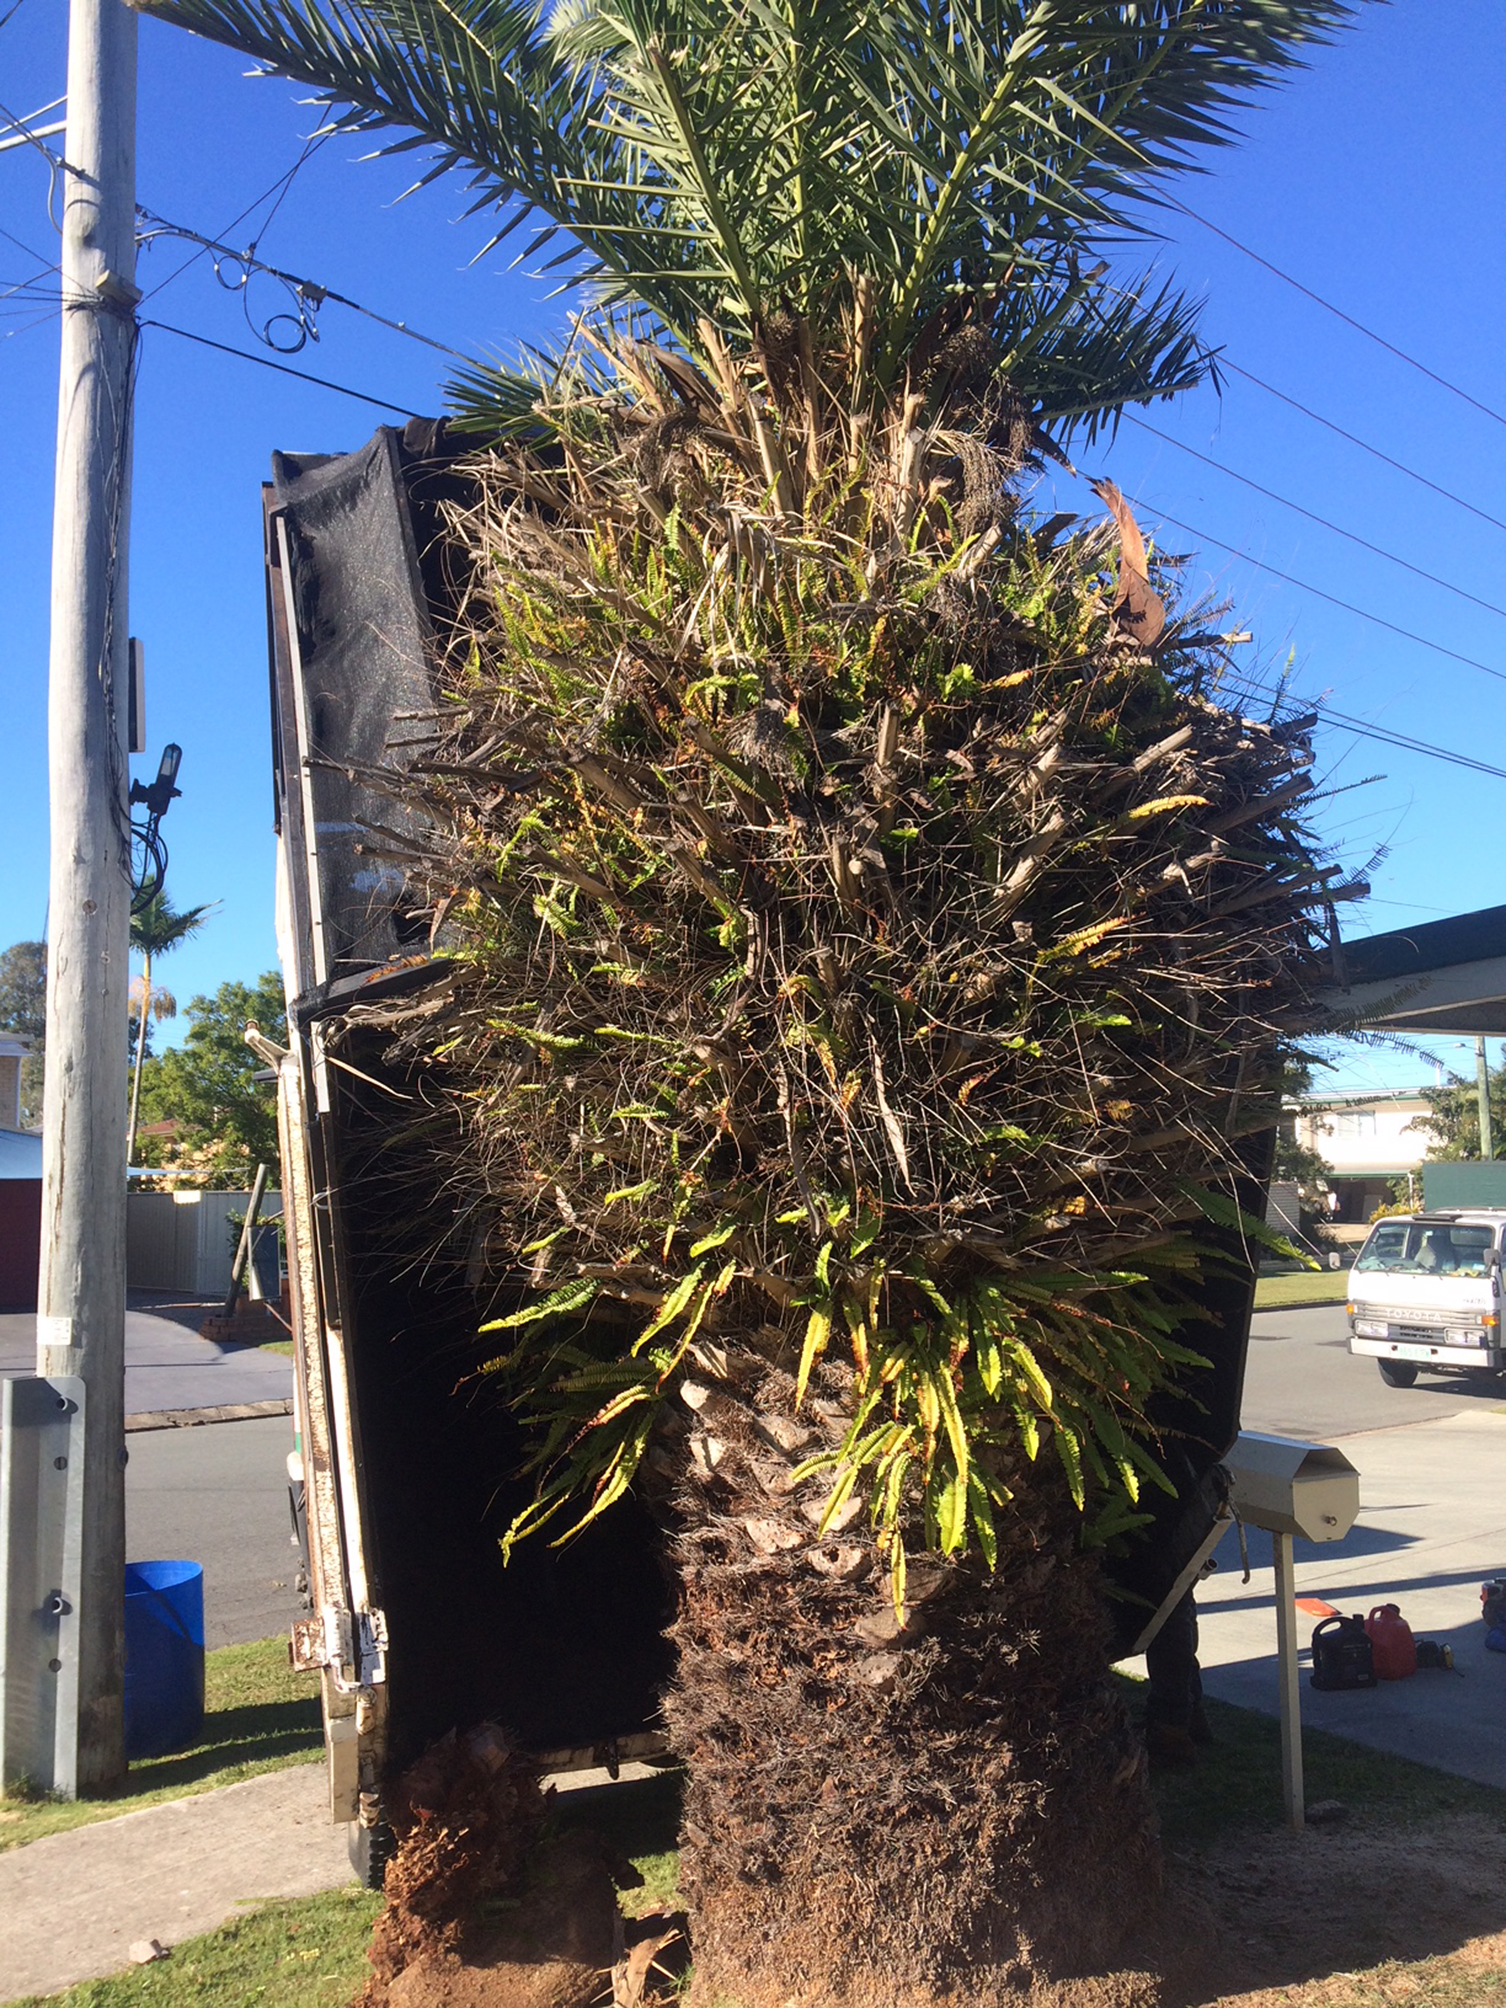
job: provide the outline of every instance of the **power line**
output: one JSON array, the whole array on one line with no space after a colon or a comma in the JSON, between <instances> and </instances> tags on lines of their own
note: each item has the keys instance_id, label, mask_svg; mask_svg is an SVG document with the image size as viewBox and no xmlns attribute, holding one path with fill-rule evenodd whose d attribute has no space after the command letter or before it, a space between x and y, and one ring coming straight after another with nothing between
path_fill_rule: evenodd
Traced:
<instances>
[{"instance_id":1,"label":"power line","mask_svg":"<svg viewBox=\"0 0 1506 2008\"><path fill-rule=\"evenodd\" d=\"M275 194L276 200L248 247L248 255L256 250L290 191L297 176L321 144L332 135L328 131L316 134L305 140L298 159L224 227L225 232L234 229L265 202ZM207 246L202 245L144 296L146 300L153 299L177 279L205 254Z\"/></svg>"},{"instance_id":2,"label":"power line","mask_svg":"<svg viewBox=\"0 0 1506 2008\"><path fill-rule=\"evenodd\" d=\"M1505 672L1419 635L1260 560L1255 559L1241 549L1184 522L1150 504L1145 504L1146 509L1163 521L1261 571L1439 655L1481 672L1497 680L1506 681Z\"/></svg>"},{"instance_id":3,"label":"power line","mask_svg":"<svg viewBox=\"0 0 1506 2008\"><path fill-rule=\"evenodd\" d=\"M398 412L407 417L420 417L424 415L401 403L369 394L275 361L270 358L239 349L193 332L149 318L139 321L139 327L157 329L256 365L347 396L386 410Z\"/></svg>"},{"instance_id":4,"label":"power line","mask_svg":"<svg viewBox=\"0 0 1506 2008\"><path fill-rule=\"evenodd\" d=\"M1495 778L1506 780L1506 770L1458 752L1374 725L1366 723L1325 707L1319 712L1321 717L1357 735L1430 757Z\"/></svg>"},{"instance_id":5,"label":"power line","mask_svg":"<svg viewBox=\"0 0 1506 2008\"><path fill-rule=\"evenodd\" d=\"M253 271L275 279L289 288L298 299L301 313L312 313L329 300L376 323L470 366L476 357L423 333L405 322L382 314L318 282L282 270L254 257L254 249L240 250L155 213L138 203L135 214L159 233L175 236L195 244L216 259L234 261L247 276ZM55 168L68 164L0 103L0 117L15 125ZM307 339L311 323L301 320L302 338L296 346L300 348ZM138 241L150 243L150 234ZM232 350L228 352L244 355L244 351ZM385 400L367 400L385 405Z\"/></svg>"},{"instance_id":6,"label":"power line","mask_svg":"<svg viewBox=\"0 0 1506 2008\"><path fill-rule=\"evenodd\" d=\"M1496 423L1506 426L1506 416L1485 404L1308 287L1268 259L1177 199L1163 195L1164 202L1200 225L1345 324Z\"/></svg>"},{"instance_id":7,"label":"power line","mask_svg":"<svg viewBox=\"0 0 1506 2008\"><path fill-rule=\"evenodd\" d=\"M1484 610L1506 619L1506 609L1473 594L1350 531L1287 497L1269 489L1233 468L1199 451L1130 413L1126 413L1129 423L1257 493L1390 563L1394 564Z\"/></svg>"},{"instance_id":8,"label":"power line","mask_svg":"<svg viewBox=\"0 0 1506 2008\"><path fill-rule=\"evenodd\" d=\"M400 321L384 315L320 283L282 270L256 258L251 251L242 251L165 218L137 204L137 216L158 230L197 244L217 260L222 258L238 264L246 274L257 272L280 281L293 292L303 311L314 311L330 300L384 327L470 366L475 358ZM301 322L306 340L309 323Z\"/></svg>"},{"instance_id":9,"label":"power line","mask_svg":"<svg viewBox=\"0 0 1506 2008\"><path fill-rule=\"evenodd\" d=\"M1506 781L1506 770L1453 750L1355 718L1331 708L1320 701L1313 706L1318 722L1335 725L1358 737L1380 742ZM1220 689L1232 688L1232 694L1243 704L1270 701L1273 715L1283 705L1296 706L1298 701L1289 696L1283 684L1275 687L1260 684L1244 676L1231 664L1234 674L1229 685L1220 682Z\"/></svg>"},{"instance_id":10,"label":"power line","mask_svg":"<svg viewBox=\"0 0 1506 2008\"><path fill-rule=\"evenodd\" d=\"M1506 531L1506 521L1492 515L1379 449L1298 400L1221 355L1218 367L1242 378L1373 457L1495 528Z\"/></svg>"}]
</instances>

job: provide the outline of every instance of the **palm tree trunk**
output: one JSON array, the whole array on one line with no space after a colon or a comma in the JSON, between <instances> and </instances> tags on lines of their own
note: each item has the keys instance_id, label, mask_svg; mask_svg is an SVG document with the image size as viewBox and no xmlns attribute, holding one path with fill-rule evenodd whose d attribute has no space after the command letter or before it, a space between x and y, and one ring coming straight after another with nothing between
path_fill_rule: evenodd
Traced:
<instances>
[{"instance_id":1,"label":"palm tree trunk","mask_svg":"<svg viewBox=\"0 0 1506 2008\"><path fill-rule=\"evenodd\" d=\"M673 1744L689 1766L680 1880L694 1921L695 1999L747 2008L990 1998L1045 1980L1122 1968L1159 1908L1159 1854L1142 1753L1110 1683L1104 1606L1096 1562L1081 1551L1081 1522L1049 1453L1006 1474L1017 1504L1002 1526L997 1568L912 1560L903 1623L895 1616L887 1569L860 1517L816 1540L808 1486L788 1490L790 1465L816 1446L809 1413L793 1414L789 1379L749 1359L713 1390L691 1389L698 1409L653 1456L662 1480L678 1467L672 1498L681 1602L674 1633L680 1669L666 1708Z\"/></svg>"},{"instance_id":2,"label":"palm tree trunk","mask_svg":"<svg viewBox=\"0 0 1506 2008\"><path fill-rule=\"evenodd\" d=\"M133 1072L133 1080L128 1135L127 1164L134 1158L138 1126L140 1093L152 994L152 961L150 951L143 951L143 978L139 1032Z\"/></svg>"}]
</instances>

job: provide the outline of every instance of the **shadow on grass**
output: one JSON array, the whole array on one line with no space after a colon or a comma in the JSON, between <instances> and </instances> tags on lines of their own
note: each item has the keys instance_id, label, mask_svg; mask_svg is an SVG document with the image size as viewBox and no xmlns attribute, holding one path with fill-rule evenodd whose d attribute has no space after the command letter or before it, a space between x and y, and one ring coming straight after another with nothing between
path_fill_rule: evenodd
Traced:
<instances>
[{"instance_id":1,"label":"shadow on grass","mask_svg":"<svg viewBox=\"0 0 1506 2008\"><path fill-rule=\"evenodd\" d=\"M1209 1698L1205 1705L1215 1739L1191 1770L1155 1770L1151 1780L1165 1840L1170 1846L1201 1850L1236 1829L1266 1830L1284 1827L1280 1727L1277 1718ZM1339 1801L1355 1815L1374 1814L1401 1824L1423 1827L1435 1816L1472 1812L1498 1823L1506 1822L1506 1793L1399 1757L1385 1755L1325 1731L1303 1727L1305 1802ZM1119 1679L1132 1717L1143 1713L1144 1683L1121 1675Z\"/></svg>"},{"instance_id":2,"label":"shadow on grass","mask_svg":"<svg viewBox=\"0 0 1506 2008\"><path fill-rule=\"evenodd\" d=\"M49 1795L9 1797L0 1808L0 1851L167 1800L239 1781L243 1778L319 1756L323 1744L318 1698L298 1696L248 1702L206 1712L202 1741L190 1750L134 1763L119 1790L68 1802Z\"/></svg>"},{"instance_id":3,"label":"shadow on grass","mask_svg":"<svg viewBox=\"0 0 1506 2008\"><path fill-rule=\"evenodd\" d=\"M584 1827L593 1830L631 1861L669 1853L678 1846L684 1774L670 1769L652 1778L582 1788L557 1794L552 1817L561 1831Z\"/></svg>"},{"instance_id":4,"label":"shadow on grass","mask_svg":"<svg viewBox=\"0 0 1506 2008\"><path fill-rule=\"evenodd\" d=\"M279 1760L318 1748L322 1738L320 1703L316 1697L244 1705L205 1714L204 1741L188 1752L136 1762L131 1767L127 1792L180 1790L211 1775L244 1764Z\"/></svg>"}]
</instances>

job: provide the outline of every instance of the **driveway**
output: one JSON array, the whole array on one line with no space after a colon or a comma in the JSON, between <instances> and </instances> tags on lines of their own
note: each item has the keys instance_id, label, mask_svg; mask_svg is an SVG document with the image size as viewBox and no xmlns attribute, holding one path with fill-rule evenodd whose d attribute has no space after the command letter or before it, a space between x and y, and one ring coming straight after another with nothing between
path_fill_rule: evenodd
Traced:
<instances>
[{"instance_id":1,"label":"driveway","mask_svg":"<svg viewBox=\"0 0 1506 2008\"><path fill-rule=\"evenodd\" d=\"M219 1307L152 1292L130 1291L126 1319L125 1405L128 1416L154 1411L194 1409L289 1399L293 1391L291 1358L246 1345L222 1345L199 1338L196 1324ZM35 1372L35 1313L0 1313L0 1377Z\"/></svg>"},{"instance_id":2,"label":"driveway","mask_svg":"<svg viewBox=\"0 0 1506 2008\"><path fill-rule=\"evenodd\" d=\"M1304 1727L1323 1727L1362 1743L1498 1787L1506 1787L1506 1656L1486 1651L1478 1585L1506 1570L1506 1505L1500 1490L1506 1447L1506 1385L1423 1373L1412 1390L1389 1389L1371 1361L1350 1356L1342 1306L1263 1312L1253 1320L1243 1413L1244 1427L1339 1444L1359 1472L1361 1509L1355 1526L1342 1542L1295 1544L1297 1596L1363 1615L1380 1602L1397 1602L1415 1633L1453 1646L1457 1672L1428 1671L1372 1689L1327 1694L1310 1688L1306 1643L1322 1613L1298 1610L1298 1629L1304 1643L1301 1704ZM1272 1537L1248 1531L1249 1582L1245 1581L1237 1536L1226 1534L1217 1554L1218 1569L1199 1586L1200 1658L1211 1695L1272 1714L1278 1713Z\"/></svg>"}]
</instances>

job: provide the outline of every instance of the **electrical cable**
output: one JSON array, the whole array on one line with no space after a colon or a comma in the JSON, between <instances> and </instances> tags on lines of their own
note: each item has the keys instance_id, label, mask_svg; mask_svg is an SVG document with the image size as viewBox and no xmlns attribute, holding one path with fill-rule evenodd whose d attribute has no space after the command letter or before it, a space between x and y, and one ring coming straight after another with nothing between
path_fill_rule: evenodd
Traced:
<instances>
[{"instance_id":1,"label":"electrical cable","mask_svg":"<svg viewBox=\"0 0 1506 2008\"><path fill-rule=\"evenodd\" d=\"M277 195L272 210L262 222L256 236L248 247L248 255L254 253L290 191L298 174L320 145L334 135L322 131L305 140L297 160L265 190L224 226L224 234L235 228L272 196ZM201 245L170 274L145 293L144 302L157 296L206 254L206 247Z\"/></svg>"},{"instance_id":2,"label":"electrical cable","mask_svg":"<svg viewBox=\"0 0 1506 2008\"><path fill-rule=\"evenodd\" d=\"M1216 373L1226 372L1240 377L1384 464L1497 529L1506 531L1506 519L1498 518L1378 448L1231 360L1222 351L1212 358ZM1107 289L1122 298L1136 302L1139 296L1123 287L1112 286ZM1122 416L1133 416L1126 410Z\"/></svg>"},{"instance_id":3,"label":"electrical cable","mask_svg":"<svg viewBox=\"0 0 1506 2008\"><path fill-rule=\"evenodd\" d=\"M1497 680L1506 681L1506 672L1419 635L1260 560L1255 559L1242 550L1147 503L1142 505L1145 511L1202 542L1211 544L1234 558L1314 596L1441 656L1482 672Z\"/></svg>"},{"instance_id":4,"label":"electrical cable","mask_svg":"<svg viewBox=\"0 0 1506 2008\"><path fill-rule=\"evenodd\" d=\"M1287 497L1267 488L1246 475L1179 440L1131 413L1125 412L1129 422L1170 446L1272 501L1377 556L1485 611L1506 619L1506 608L1481 598L1350 531Z\"/></svg>"},{"instance_id":5,"label":"electrical cable","mask_svg":"<svg viewBox=\"0 0 1506 2008\"><path fill-rule=\"evenodd\" d=\"M328 287L273 266L254 257L250 252L242 251L165 218L138 204L137 216L160 231L198 244L215 258L224 258L240 266L246 275L255 271L278 280L292 291L304 309L316 312L326 301L332 301L384 327L468 365L474 365L476 358L448 344L425 334L406 323L384 315ZM311 324L304 322L306 340Z\"/></svg>"},{"instance_id":6,"label":"electrical cable","mask_svg":"<svg viewBox=\"0 0 1506 2008\"><path fill-rule=\"evenodd\" d=\"M1366 723L1323 706L1319 714L1320 718L1365 738L1375 740L1477 772L1492 778L1506 779L1506 770L1461 753L1378 726Z\"/></svg>"},{"instance_id":7,"label":"electrical cable","mask_svg":"<svg viewBox=\"0 0 1506 2008\"><path fill-rule=\"evenodd\" d=\"M61 267L54 265L39 266L37 271L27 277L0 288L0 302L22 296L30 302L42 299L52 301L59 298L58 292L52 288L42 289L41 282L55 274L61 276Z\"/></svg>"},{"instance_id":8,"label":"electrical cable","mask_svg":"<svg viewBox=\"0 0 1506 2008\"><path fill-rule=\"evenodd\" d=\"M1477 517L1494 528L1506 531L1506 520L1494 516L1403 463L1239 365L1220 354L1218 367L1240 377L1388 466Z\"/></svg>"},{"instance_id":9,"label":"electrical cable","mask_svg":"<svg viewBox=\"0 0 1506 2008\"><path fill-rule=\"evenodd\" d=\"M334 290L256 259L253 253L226 244L159 215L138 203L135 208L138 217L158 231L196 244L213 257L234 261L246 276L255 271L276 279L293 291L303 312L312 313L329 300L378 324L470 366L476 358L405 323L382 314ZM66 160L29 132L25 135L54 168L67 165ZM302 347L312 331L311 321L300 321L304 335L288 354ZM8 119L24 132L24 127L0 102L0 118ZM390 409L406 409L382 399L366 399ZM245 356L247 352L231 349L229 353Z\"/></svg>"},{"instance_id":10,"label":"electrical cable","mask_svg":"<svg viewBox=\"0 0 1506 2008\"><path fill-rule=\"evenodd\" d=\"M146 317L137 324L142 328L155 328L225 354L384 409L400 413L407 417L425 416L400 402L372 395L235 347L217 341L202 335Z\"/></svg>"},{"instance_id":11,"label":"electrical cable","mask_svg":"<svg viewBox=\"0 0 1506 2008\"><path fill-rule=\"evenodd\" d=\"M0 237L4 237L8 242L40 264L46 264L46 254L38 251L31 245L25 242L0 225ZM51 271L60 271L61 267L54 263L47 268Z\"/></svg>"},{"instance_id":12,"label":"electrical cable","mask_svg":"<svg viewBox=\"0 0 1506 2008\"><path fill-rule=\"evenodd\" d=\"M1217 225L1174 197L1162 196L1161 201L1200 225L1345 324L1485 416L1506 427L1506 416L1476 398L1326 299Z\"/></svg>"}]
</instances>

